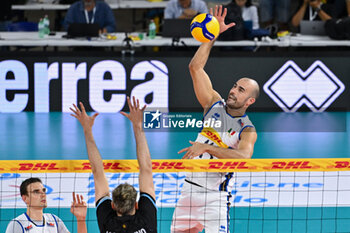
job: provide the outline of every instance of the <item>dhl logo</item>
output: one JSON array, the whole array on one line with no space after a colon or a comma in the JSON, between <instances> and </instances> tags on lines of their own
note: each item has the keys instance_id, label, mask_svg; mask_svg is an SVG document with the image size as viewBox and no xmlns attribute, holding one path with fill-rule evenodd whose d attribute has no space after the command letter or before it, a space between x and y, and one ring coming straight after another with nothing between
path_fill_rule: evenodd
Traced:
<instances>
[{"instance_id":1,"label":"dhl logo","mask_svg":"<svg viewBox=\"0 0 350 233\"><path fill-rule=\"evenodd\" d=\"M218 145L219 147L224 148L228 148L228 147L222 140L219 134L212 128L210 128L206 127L205 129L204 127L200 134L204 136L212 141Z\"/></svg>"},{"instance_id":2,"label":"dhl logo","mask_svg":"<svg viewBox=\"0 0 350 233\"><path fill-rule=\"evenodd\" d=\"M255 167L246 166L247 164L247 162L219 162L214 161L216 162L209 162L209 166L207 167L201 167L201 169L208 169L206 170L215 169L220 169L224 170L231 169L242 169L244 170L257 168Z\"/></svg>"},{"instance_id":3,"label":"dhl logo","mask_svg":"<svg viewBox=\"0 0 350 233\"><path fill-rule=\"evenodd\" d=\"M65 167L57 167L57 163L19 163L19 168L16 168L12 170L26 171L30 171L47 170L67 170L67 168Z\"/></svg>"},{"instance_id":4,"label":"dhl logo","mask_svg":"<svg viewBox=\"0 0 350 233\"><path fill-rule=\"evenodd\" d=\"M175 169L184 170L193 169L193 167L186 167L183 162L152 162L152 169L163 170Z\"/></svg>"},{"instance_id":5,"label":"dhl logo","mask_svg":"<svg viewBox=\"0 0 350 233\"><path fill-rule=\"evenodd\" d=\"M103 163L104 170L119 170L124 171L129 170L132 168L130 167L124 166L119 162L106 162L108 163ZM88 161L87 163L82 163L82 167L76 167L73 169L78 170L86 170L90 171L91 169L91 165Z\"/></svg>"},{"instance_id":6,"label":"dhl logo","mask_svg":"<svg viewBox=\"0 0 350 233\"><path fill-rule=\"evenodd\" d=\"M350 168L350 162L348 161L335 161L334 163L336 164L332 165L331 165L326 168L335 168L339 169L344 168Z\"/></svg>"},{"instance_id":7,"label":"dhl logo","mask_svg":"<svg viewBox=\"0 0 350 233\"><path fill-rule=\"evenodd\" d=\"M291 161L289 162L272 162L272 165L267 167L265 167L263 168L268 170L273 169L286 169L284 170L293 169L317 169L321 167L316 165L315 166L311 166L310 163L310 161Z\"/></svg>"},{"instance_id":8,"label":"dhl logo","mask_svg":"<svg viewBox=\"0 0 350 233\"><path fill-rule=\"evenodd\" d=\"M152 169L155 170L167 170L171 169L184 170L192 169L192 167L186 167L183 162L152 162ZM122 165L121 163L117 162L115 163L103 163L104 169L105 170L119 170L123 171L132 170L139 170L139 168L136 164L132 163L127 165L132 165L130 166L125 166L126 164ZM83 167L75 167L75 170L91 170L91 164L87 162L82 164Z\"/></svg>"}]
</instances>

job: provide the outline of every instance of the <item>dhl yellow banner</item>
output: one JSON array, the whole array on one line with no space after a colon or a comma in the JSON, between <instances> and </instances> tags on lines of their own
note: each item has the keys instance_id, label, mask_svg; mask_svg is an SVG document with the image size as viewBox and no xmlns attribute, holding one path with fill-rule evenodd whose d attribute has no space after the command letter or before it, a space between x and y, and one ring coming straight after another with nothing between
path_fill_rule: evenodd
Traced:
<instances>
[{"instance_id":1,"label":"dhl yellow banner","mask_svg":"<svg viewBox=\"0 0 350 233\"><path fill-rule=\"evenodd\" d=\"M152 160L153 172L266 172L289 171L297 172L306 171L350 171L350 158L332 158L328 159L235 159L222 159L206 160L202 159L188 160ZM91 173L91 167L88 160L4 160L0 162L0 173ZM109 172L116 173L120 172L127 173L133 173L139 171L137 160L104 160L103 163L105 172Z\"/></svg>"}]
</instances>

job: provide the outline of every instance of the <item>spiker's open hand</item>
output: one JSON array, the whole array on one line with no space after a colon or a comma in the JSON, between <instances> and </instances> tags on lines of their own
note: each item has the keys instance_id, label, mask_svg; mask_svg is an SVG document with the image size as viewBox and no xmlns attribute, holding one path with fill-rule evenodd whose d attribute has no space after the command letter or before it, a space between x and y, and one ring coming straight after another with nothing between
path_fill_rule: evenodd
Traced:
<instances>
[{"instance_id":1,"label":"spiker's open hand","mask_svg":"<svg viewBox=\"0 0 350 233\"><path fill-rule=\"evenodd\" d=\"M230 28L234 26L235 24L234 22L228 23L230 24L225 24L225 18L227 14L227 8L223 8L223 7L221 4L220 6L216 5L214 14L213 15L213 10L214 9L210 8L210 14L214 16L218 21L220 26L220 34Z\"/></svg>"}]
</instances>

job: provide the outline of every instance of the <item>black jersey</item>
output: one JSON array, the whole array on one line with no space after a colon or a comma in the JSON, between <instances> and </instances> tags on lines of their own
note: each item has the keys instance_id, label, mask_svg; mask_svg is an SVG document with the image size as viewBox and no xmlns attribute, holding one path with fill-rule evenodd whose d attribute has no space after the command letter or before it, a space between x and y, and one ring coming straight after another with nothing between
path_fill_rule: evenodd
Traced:
<instances>
[{"instance_id":1,"label":"black jersey","mask_svg":"<svg viewBox=\"0 0 350 233\"><path fill-rule=\"evenodd\" d=\"M97 208L96 212L100 233L157 233L157 208L154 200L149 194L145 193L141 193L137 208L135 215L129 216L117 216L116 211L112 209L111 204L112 201L110 197L104 197L99 200L96 204Z\"/></svg>"}]
</instances>

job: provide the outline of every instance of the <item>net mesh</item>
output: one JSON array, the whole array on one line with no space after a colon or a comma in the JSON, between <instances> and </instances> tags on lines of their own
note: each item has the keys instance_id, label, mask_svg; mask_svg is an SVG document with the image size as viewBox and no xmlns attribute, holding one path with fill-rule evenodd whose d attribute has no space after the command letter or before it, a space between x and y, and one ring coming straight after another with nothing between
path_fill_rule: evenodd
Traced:
<instances>
[{"instance_id":1,"label":"net mesh","mask_svg":"<svg viewBox=\"0 0 350 233\"><path fill-rule=\"evenodd\" d=\"M187 172L223 172L233 172L229 230L233 232L340 232L350 232L350 159L334 159L280 160L260 159L257 160L153 160L154 181L158 210L158 232L165 233L169 232L175 206L181 194ZM73 191L83 195L89 207L87 216L88 232L98 232L94 201L94 183L90 168L89 162L80 160L65 161L2 161L0 168L0 232L4 232L9 221L24 212L26 207L19 194L19 186L24 179L31 177L40 177L47 188L48 209L44 211L54 213L62 219L71 232L76 232L76 220L70 212ZM106 174L111 190L120 184L126 182L133 185L138 190L138 173L137 160L111 161L104 161ZM208 179L204 174L203 179Z\"/></svg>"}]
</instances>

